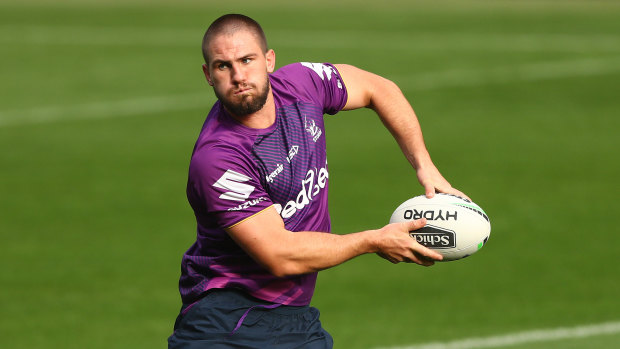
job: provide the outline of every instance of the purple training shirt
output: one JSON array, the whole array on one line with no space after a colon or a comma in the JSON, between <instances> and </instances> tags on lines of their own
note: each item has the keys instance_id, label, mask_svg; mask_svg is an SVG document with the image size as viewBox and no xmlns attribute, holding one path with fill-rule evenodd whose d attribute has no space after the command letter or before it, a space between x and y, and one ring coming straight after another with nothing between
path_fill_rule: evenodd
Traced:
<instances>
[{"instance_id":1,"label":"purple training shirt","mask_svg":"<svg viewBox=\"0 0 620 349\"><path fill-rule=\"evenodd\" d=\"M287 230L330 232L330 221L328 209L328 173L323 115L338 113L348 101L346 89L336 68L330 64L296 63L281 68L269 76L276 106L276 122L267 129L250 129L236 122L224 109L219 101L215 103L206 120L196 143L190 163L187 194L197 220L197 240L183 256L182 273L179 284L183 303L190 304L198 300L205 291L215 288L238 288L257 298L278 304L299 306L309 304L314 291L317 273L281 278L272 275L241 249L224 230L274 205L283 219Z\"/></svg>"}]
</instances>

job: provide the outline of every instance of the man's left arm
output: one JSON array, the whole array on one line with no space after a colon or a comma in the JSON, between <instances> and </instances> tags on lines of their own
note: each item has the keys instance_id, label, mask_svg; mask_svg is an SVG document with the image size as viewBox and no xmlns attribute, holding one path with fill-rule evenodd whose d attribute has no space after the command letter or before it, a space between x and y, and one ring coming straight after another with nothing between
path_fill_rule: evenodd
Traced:
<instances>
[{"instance_id":1,"label":"man's left arm","mask_svg":"<svg viewBox=\"0 0 620 349\"><path fill-rule=\"evenodd\" d=\"M375 111L396 140L408 161L416 171L419 182L425 189L426 197L432 197L437 192L452 194L467 197L464 193L454 188L450 184L440 173L432 161L425 145L420 125L413 109L397 85L391 81L375 74L360 69L350 65L335 64L347 88L348 100L343 110L350 110L367 107Z\"/></svg>"}]
</instances>

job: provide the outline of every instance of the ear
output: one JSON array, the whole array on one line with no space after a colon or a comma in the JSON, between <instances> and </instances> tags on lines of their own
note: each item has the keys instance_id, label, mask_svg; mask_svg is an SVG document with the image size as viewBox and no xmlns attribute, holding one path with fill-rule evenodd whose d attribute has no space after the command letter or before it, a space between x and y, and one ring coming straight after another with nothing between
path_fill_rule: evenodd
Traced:
<instances>
[{"instance_id":1,"label":"ear","mask_svg":"<svg viewBox=\"0 0 620 349\"><path fill-rule=\"evenodd\" d=\"M208 68L206 64L203 64L202 66L203 72L209 85L212 86L213 86L213 82L212 82Z\"/></svg>"},{"instance_id":2,"label":"ear","mask_svg":"<svg viewBox=\"0 0 620 349\"><path fill-rule=\"evenodd\" d=\"M266 56L267 73L272 73L275 69L275 60L276 62L275 52L271 49L267 51Z\"/></svg>"}]
</instances>

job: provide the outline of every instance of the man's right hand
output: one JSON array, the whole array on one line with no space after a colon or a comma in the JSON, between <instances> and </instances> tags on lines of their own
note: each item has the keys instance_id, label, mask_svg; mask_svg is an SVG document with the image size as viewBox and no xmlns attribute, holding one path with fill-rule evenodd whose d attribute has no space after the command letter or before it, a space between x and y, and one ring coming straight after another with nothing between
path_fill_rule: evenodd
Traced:
<instances>
[{"instance_id":1,"label":"man's right hand","mask_svg":"<svg viewBox=\"0 0 620 349\"><path fill-rule=\"evenodd\" d=\"M383 258L395 264L400 262L415 263L425 266L429 266L433 265L435 261L439 261L443 259L442 255L420 244L408 234L411 231L419 229L426 225L426 219L423 218L418 220L389 224L378 230L378 238L377 243L379 250L377 254Z\"/></svg>"}]
</instances>

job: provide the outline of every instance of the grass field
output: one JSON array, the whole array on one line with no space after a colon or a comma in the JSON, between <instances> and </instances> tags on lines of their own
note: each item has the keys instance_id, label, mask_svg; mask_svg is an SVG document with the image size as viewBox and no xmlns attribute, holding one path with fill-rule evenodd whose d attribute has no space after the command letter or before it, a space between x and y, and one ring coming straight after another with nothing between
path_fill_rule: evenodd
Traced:
<instances>
[{"instance_id":1,"label":"grass field","mask_svg":"<svg viewBox=\"0 0 620 349\"><path fill-rule=\"evenodd\" d=\"M369 348L413 345L542 329L578 326L620 321L619 231L613 222L618 218L620 126L620 1L381 1L375 4L318 0L306 4L283 0L259 2L163 1L28 1L6 0L0 4L0 264L0 348L163 348L180 305L177 287L181 256L194 240L195 224L184 194L189 156L202 122L214 98L201 73L200 39L208 23L225 12L243 12L262 22L280 66L297 61L324 61L353 64L397 81L418 113L432 157L444 175L485 209L493 222L491 239L482 251L467 259L424 268L408 265L393 265L375 256L364 256L320 274L313 305L321 309L323 325L334 335L337 348ZM398 203L423 192L392 138L370 111L354 111L327 118L333 228L338 234L383 226ZM620 333L577 339L563 339L517 345L513 348L613 348L620 344Z\"/></svg>"}]
</instances>

